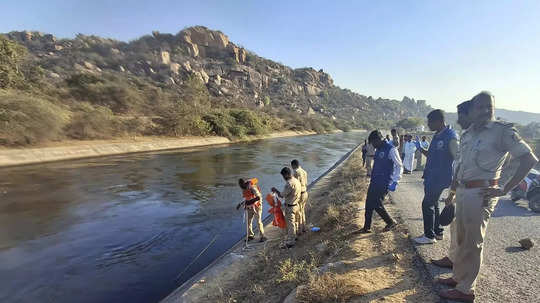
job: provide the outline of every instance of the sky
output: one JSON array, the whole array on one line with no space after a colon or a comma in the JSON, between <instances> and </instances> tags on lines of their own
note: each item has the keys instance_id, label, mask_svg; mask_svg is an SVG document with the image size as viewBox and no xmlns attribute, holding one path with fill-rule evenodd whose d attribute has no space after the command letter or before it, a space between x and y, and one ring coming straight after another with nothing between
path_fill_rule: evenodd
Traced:
<instances>
[{"instance_id":1,"label":"sky","mask_svg":"<svg viewBox=\"0 0 540 303\"><path fill-rule=\"evenodd\" d=\"M483 90L490 90L496 96L496 107L540 113L540 1L439 1L435 0L357 1L301 1L261 0L193 1L155 0L151 1L117 0L94 0L90 1L70 0L0 0L0 32L19 30L36 30L52 34L61 38L73 38L77 33L90 34L127 41L149 34L155 29L163 33L176 33L186 27L200 24L223 32L234 42L262 56L295 68L309 66L329 72L336 85L367 96L401 99L405 96L425 100L434 107L454 112L456 105Z\"/></svg>"}]
</instances>

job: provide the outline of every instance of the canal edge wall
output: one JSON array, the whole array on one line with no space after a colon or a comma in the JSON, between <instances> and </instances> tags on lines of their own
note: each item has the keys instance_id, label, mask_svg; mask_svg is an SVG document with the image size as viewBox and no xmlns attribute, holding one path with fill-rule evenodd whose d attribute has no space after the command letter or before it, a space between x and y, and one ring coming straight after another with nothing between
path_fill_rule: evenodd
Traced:
<instances>
[{"instance_id":1,"label":"canal edge wall","mask_svg":"<svg viewBox=\"0 0 540 303\"><path fill-rule=\"evenodd\" d=\"M188 291L197 286L197 283L205 277L211 277L220 274L231 275L232 277L234 271L230 270L232 267L241 265L242 259L238 257L241 255L244 244L244 237L242 237L229 249L203 269L186 281L172 292L166 297L159 302L162 303L191 303L192 301L189 297ZM331 176L331 174L352 156L361 147L361 143L360 143L343 156L331 167L315 180L308 185L308 191L310 192L317 184L322 183ZM272 216L268 215L263 221L265 228L270 227L272 223ZM231 274L227 274L227 272L231 272Z\"/></svg>"},{"instance_id":2,"label":"canal edge wall","mask_svg":"<svg viewBox=\"0 0 540 303\"><path fill-rule=\"evenodd\" d=\"M214 136L210 137L193 137L173 139L169 138L162 139L146 138L141 141L113 141L106 143L92 143L92 140L82 144L80 143L69 146L11 149L0 149L0 167L16 166L21 165L35 164L58 161L97 157L114 155L180 149L243 142L272 138L312 135L317 134L314 132L302 131L284 131L261 136L249 136L240 140L231 140L225 137Z\"/></svg>"}]
</instances>

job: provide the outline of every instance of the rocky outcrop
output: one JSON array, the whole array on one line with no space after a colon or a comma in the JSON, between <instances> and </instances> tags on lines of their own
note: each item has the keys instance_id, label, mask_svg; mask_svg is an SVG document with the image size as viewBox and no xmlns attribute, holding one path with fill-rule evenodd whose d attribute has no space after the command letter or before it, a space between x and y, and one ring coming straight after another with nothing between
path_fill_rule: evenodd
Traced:
<instances>
[{"instance_id":1,"label":"rocky outcrop","mask_svg":"<svg viewBox=\"0 0 540 303\"><path fill-rule=\"evenodd\" d=\"M345 120L359 127L364 127L361 123L382 120L398 120L411 116L424 116L430 108L424 100L419 101L406 97L399 101L368 97L335 86L331 77L321 69L305 68L293 69L276 62L262 58L233 43L224 33L201 26L197 26L184 29L175 35L157 32L128 43L94 36L78 35L73 39L58 39L51 35L37 32L8 32L7 37L26 46L39 65L46 69L50 68L48 72L49 78L64 79L75 73L118 73L124 77L128 75L140 77L171 86L180 86L188 77L195 77L205 84L211 96L219 98L226 102L244 106L261 107L265 106L264 97L272 99L272 106L284 108L313 117L323 116L329 119ZM62 70L57 66L68 67Z\"/></svg>"}]
</instances>

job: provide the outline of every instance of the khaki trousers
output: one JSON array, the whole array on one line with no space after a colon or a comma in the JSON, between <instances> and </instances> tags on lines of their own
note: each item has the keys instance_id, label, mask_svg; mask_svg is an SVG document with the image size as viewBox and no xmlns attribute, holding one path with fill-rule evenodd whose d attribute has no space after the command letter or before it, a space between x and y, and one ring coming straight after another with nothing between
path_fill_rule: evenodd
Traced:
<instances>
[{"instance_id":1,"label":"khaki trousers","mask_svg":"<svg viewBox=\"0 0 540 303\"><path fill-rule=\"evenodd\" d=\"M264 227L262 221L262 205L250 207L247 208L248 217L247 219L248 229L248 235L252 237L254 237L254 233L252 227L252 225L254 217L256 218L258 227L259 229L259 234L262 238L264 235Z\"/></svg>"},{"instance_id":2,"label":"khaki trousers","mask_svg":"<svg viewBox=\"0 0 540 303\"><path fill-rule=\"evenodd\" d=\"M306 208L307 204L308 194L307 192L304 192L301 196L298 206L299 206L299 215L296 219L298 229L297 232L304 231L306 230Z\"/></svg>"},{"instance_id":3,"label":"khaki trousers","mask_svg":"<svg viewBox=\"0 0 540 303\"><path fill-rule=\"evenodd\" d=\"M482 264L483 256L483 245L489 218L493 212L499 198L492 199L485 201L480 195L482 188L466 189L463 187L458 187L456 195L456 249L453 262L453 278L458 282L456 289L466 294L470 294L474 292L477 278Z\"/></svg>"},{"instance_id":4,"label":"khaki trousers","mask_svg":"<svg viewBox=\"0 0 540 303\"><path fill-rule=\"evenodd\" d=\"M448 254L448 258L453 262L455 262L456 255L457 251L457 231L456 220L454 220L450 225L450 245Z\"/></svg>"},{"instance_id":5,"label":"khaki trousers","mask_svg":"<svg viewBox=\"0 0 540 303\"><path fill-rule=\"evenodd\" d=\"M367 156L366 159L366 165L367 175L371 175L372 168L374 157L375 156Z\"/></svg>"},{"instance_id":6,"label":"khaki trousers","mask_svg":"<svg viewBox=\"0 0 540 303\"><path fill-rule=\"evenodd\" d=\"M287 225L287 232L286 243L289 244L295 244L295 240L297 231L298 230L297 217L300 216L300 208L298 204L294 206L290 207L286 205L285 204L284 211L285 217Z\"/></svg>"}]
</instances>

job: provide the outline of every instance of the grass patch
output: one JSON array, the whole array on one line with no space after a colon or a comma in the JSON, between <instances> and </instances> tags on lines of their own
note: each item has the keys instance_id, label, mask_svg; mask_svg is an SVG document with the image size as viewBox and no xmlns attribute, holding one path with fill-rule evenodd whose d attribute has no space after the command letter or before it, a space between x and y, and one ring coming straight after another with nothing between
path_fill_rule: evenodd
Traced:
<instances>
[{"instance_id":1,"label":"grass patch","mask_svg":"<svg viewBox=\"0 0 540 303\"><path fill-rule=\"evenodd\" d=\"M304 287L299 287L296 296L297 302L306 303L346 302L355 297L363 296L366 292L366 290L355 282L355 277L353 277L349 274L342 274L326 273L319 276L313 276Z\"/></svg>"}]
</instances>

